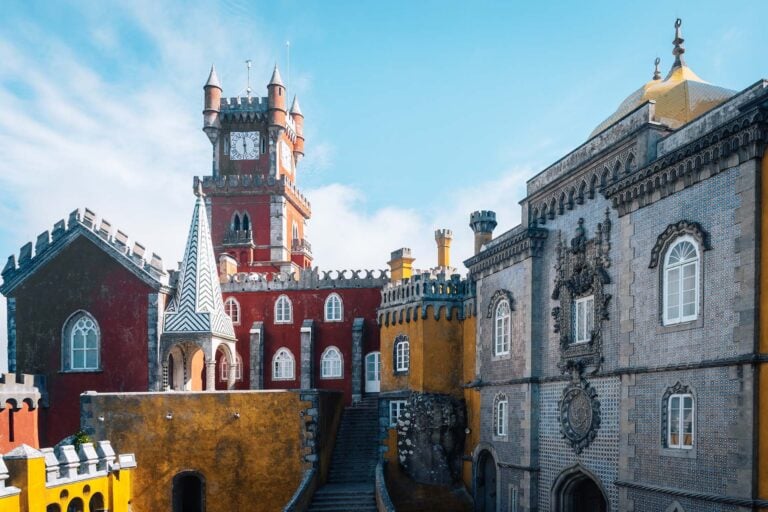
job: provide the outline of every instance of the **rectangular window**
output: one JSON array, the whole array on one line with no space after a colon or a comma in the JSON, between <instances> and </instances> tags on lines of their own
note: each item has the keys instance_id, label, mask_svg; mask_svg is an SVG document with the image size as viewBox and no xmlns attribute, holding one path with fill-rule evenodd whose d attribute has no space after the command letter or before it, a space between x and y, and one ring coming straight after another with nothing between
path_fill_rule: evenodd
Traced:
<instances>
[{"instance_id":1,"label":"rectangular window","mask_svg":"<svg viewBox=\"0 0 768 512\"><path fill-rule=\"evenodd\" d=\"M693 397L690 395L673 395L669 398L668 413L668 447L673 448L678 448L689 449L693 447L693 420Z\"/></svg>"},{"instance_id":2,"label":"rectangular window","mask_svg":"<svg viewBox=\"0 0 768 512\"><path fill-rule=\"evenodd\" d=\"M575 343L582 343L591 341L591 333L594 327L594 296L588 296L575 301L573 308L573 339Z\"/></svg>"},{"instance_id":3,"label":"rectangular window","mask_svg":"<svg viewBox=\"0 0 768 512\"><path fill-rule=\"evenodd\" d=\"M390 423L390 427L396 427L398 417L404 412L407 402L406 400L393 400L389 402Z\"/></svg>"},{"instance_id":4,"label":"rectangular window","mask_svg":"<svg viewBox=\"0 0 768 512\"><path fill-rule=\"evenodd\" d=\"M507 401L499 401L497 405L496 432L497 436L507 436Z\"/></svg>"},{"instance_id":5,"label":"rectangular window","mask_svg":"<svg viewBox=\"0 0 768 512\"><path fill-rule=\"evenodd\" d=\"M511 512L517 512L519 507L518 502L518 490L515 486L509 485L509 506L508 510Z\"/></svg>"}]
</instances>

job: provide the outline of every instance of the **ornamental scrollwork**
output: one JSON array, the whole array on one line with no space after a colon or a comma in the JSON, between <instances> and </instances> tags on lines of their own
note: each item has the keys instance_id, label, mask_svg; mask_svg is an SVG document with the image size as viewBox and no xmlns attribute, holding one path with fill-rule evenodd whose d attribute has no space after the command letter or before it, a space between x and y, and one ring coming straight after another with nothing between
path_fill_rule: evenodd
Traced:
<instances>
[{"instance_id":1,"label":"ornamental scrollwork","mask_svg":"<svg viewBox=\"0 0 768 512\"><path fill-rule=\"evenodd\" d=\"M703 229L699 223L683 220L676 223L671 224L659 235L655 244L651 251L651 256L649 268L653 268L657 267L662 255L671 242L680 236L685 235L691 235L705 251L711 249L709 233Z\"/></svg>"},{"instance_id":2,"label":"ornamental scrollwork","mask_svg":"<svg viewBox=\"0 0 768 512\"><path fill-rule=\"evenodd\" d=\"M563 437L571 446L578 455L593 442L597 435L601 422L601 409L600 402L597 398L597 391L583 378L579 377L564 389L562 397L559 403L560 419L560 430Z\"/></svg>"},{"instance_id":3,"label":"ornamental scrollwork","mask_svg":"<svg viewBox=\"0 0 768 512\"><path fill-rule=\"evenodd\" d=\"M662 398L661 423L661 440L662 446L667 446L667 430L669 409L668 406L669 399L672 395L681 394L693 394L689 385L683 385L679 380L672 386L667 388Z\"/></svg>"},{"instance_id":4,"label":"ornamental scrollwork","mask_svg":"<svg viewBox=\"0 0 768 512\"><path fill-rule=\"evenodd\" d=\"M611 266L610 251L610 241L611 229L610 210L606 208L604 221L597 224L594 237L590 239L584 226L584 218L579 218L574 237L566 244L561 235L557 247L557 257L555 265L555 280L551 298L560 303L552 308L553 329L559 336L561 354L560 369L565 372L570 361L579 360L594 373L599 370L602 360L603 322L609 319L609 307L611 296L604 288L612 282L607 270ZM575 306L578 299L592 297L592 310L587 312L591 321L586 324L592 327L585 338L576 343L575 330Z\"/></svg>"},{"instance_id":5,"label":"ornamental scrollwork","mask_svg":"<svg viewBox=\"0 0 768 512\"><path fill-rule=\"evenodd\" d=\"M491 296L487 312L487 318L494 318L495 310L498 304L502 300L507 300L509 304L511 312L515 310L514 303L514 299L512 293L508 290L500 289L495 291L493 295Z\"/></svg>"}]
</instances>

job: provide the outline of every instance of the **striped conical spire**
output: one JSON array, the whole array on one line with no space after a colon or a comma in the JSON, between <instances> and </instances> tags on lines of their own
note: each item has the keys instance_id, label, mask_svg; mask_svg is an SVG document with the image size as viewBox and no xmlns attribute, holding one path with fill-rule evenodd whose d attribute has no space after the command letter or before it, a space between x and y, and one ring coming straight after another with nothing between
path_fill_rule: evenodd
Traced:
<instances>
[{"instance_id":1,"label":"striped conical spire","mask_svg":"<svg viewBox=\"0 0 768 512\"><path fill-rule=\"evenodd\" d=\"M181 271L174 295L165 314L164 333L207 333L229 339L235 338L231 319L225 313L207 216L203 192L198 189L197 196L186 246Z\"/></svg>"}]
</instances>

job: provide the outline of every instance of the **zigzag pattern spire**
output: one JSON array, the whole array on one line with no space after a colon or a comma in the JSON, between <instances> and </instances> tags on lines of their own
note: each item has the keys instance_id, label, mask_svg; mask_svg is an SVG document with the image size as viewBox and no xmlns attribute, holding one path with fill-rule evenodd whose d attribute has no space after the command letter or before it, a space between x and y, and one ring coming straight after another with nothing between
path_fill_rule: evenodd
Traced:
<instances>
[{"instance_id":1,"label":"zigzag pattern spire","mask_svg":"<svg viewBox=\"0 0 768 512\"><path fill-rule=\"evenodd\" d=\"M180 274L175 293L164 317L164 333L209 333L234 340L234 331L231 320L225 313L207 218L207 214L202 193L199 192L194 210Z\"/></svg>"}]
</instances>

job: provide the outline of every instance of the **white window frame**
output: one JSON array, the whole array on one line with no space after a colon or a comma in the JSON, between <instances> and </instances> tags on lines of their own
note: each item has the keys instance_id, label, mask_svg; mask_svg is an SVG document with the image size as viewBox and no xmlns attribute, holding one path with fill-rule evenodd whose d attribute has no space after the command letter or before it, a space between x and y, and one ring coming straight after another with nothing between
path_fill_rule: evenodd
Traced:
<instances>
[{"instance_id":1,"label":"white window frame","mask_svg":"<svg viewBox=\"0 0 768 512\"><path fill-rule=\"evenodd\" d=\"M342 352L337 346L330 346L324 350L321 356L321 378L326 379L339 379L343 378L343 371L344 361ZM338 359L330 359L334 353L338 355Z\"/></svg>"},{"instance_id":2,"label":"white window frame","mask_svg":"<svg viewBox=\"0 0 768 512\"><path fill-rule=\"evenodd\" d=\"M101 337L99 324L91 314L83 310L78 310L69 317L65 322L62 331L62 339L65 346L62 352L67 354L69 360L64 362L62 366L63 371L70 372L84 372L99 371L101 368ZM93 330L95 334L95 347L87 347L87 339L84 340L84 346L75 346L75 333L85 329L88 331ZM83 366L75 366L75 353L82 353ZM95 353L95 365L88 365L88 353Z\"/></svg>"},{"instance_id":3,"label":"white window frame","mask_svg":"<svg viewBox=\"0 0 768 512\"><path fill-rule=\"evenodd\" d=\"M292 303L290 299L287 295L280 295L275 302L274 311L274 323L279 324L288 324L293 323L292 307Z\"/></svg>"},{"instance_id":4,"label":"white window frame","mask_svg":"<svg viewBox=\"0 0 768 512\"><path fill-rule=\"evenodd\" d=\"M390 427L396 427L397 423L397 420L401 414L403 414L407 406L407 400L391 400L389 403L389 423Z\"/></svg>"},{"instance_id":5,"label":"white window frame","mask_svg":"<svg viewBox=\"0 0 768 512\"><path fill-rule=\"evenodd\" d=\"M662 305L663 325L672 325L689 322L698 319L699 313L700 294L701 252L699 245L695 238L688 235L684 235L677 238L674 243L669 246L665 253L662 272L663 290ZM694 266L694 313L690 315L683 315L683 297L684 291L683 276L684 268ZM674 317L669 316L670 281L669 274L674 270L678 270L678 283L676 291L678 296L678 315ZM669 260L673 250L684 243L690 243L694 249L696 257L670 265Z\"/></svg>"},{"instance_id":6,"label":"white window frame","mask_svg":"<svg viewBox=\"0 0 768 512\"><path fill-rule=\"evenodd\" d=\"M494 424L493 428L495 437L506 437L508 430L508 400L505 394L502 394L497 396L494 402Z\"/></svg>"},{"instance_id":7,"label":"white window frame","mask_svg":"<svg viewBox=\"0 0 768 512\"><path fill-rule=\"evenodd\" d=\"M236 298L230 296L224 301L224 305L225 313L229 316L231 320L234 325L240 325L240 314L241 312L240 305Z\"/></svg>"},{"instance_id":8,"label":"white window frame","mask_svg":"<svg viewBox=\"0 0 768 512\"><path fill-rule=\"evenodd\" d=\"M691 393L680 393L670 395L667 400L667 423L666 427L667 433L667 448L689 450L693 448L695 443L695 399ZM691 426L691 440L690 444L685 444L685 435L684 402L685 398L690 399L691 405L691 416L690 420ZM677 444L672 442L672 430L673 422L672 418L673 402L676 397L678 399L677 430L678 440Z\"/></svg>"},{"instance_id":9,"label":"white window frame","mask_svg":"<svg viewBox=\"0 0 768 512\"><path fill-rule=\"evenodd\" d=\"M409 371L410 363L410 344L408 339L399 339L395 346L395 368L396 372L405 372Z\"/></svg>"},{"instance_id":10,"label":"white window frame","mask_svg":"<svg viewBox=\"0 0 768 512\"><path fill-rule=\"evenodd\" d=\"M516 486L509 484L509 512L518 512L519 504L519 498L518 489ZM500 510L500 503L498 510Z\"/></svg>"},{"instance_id":11,"label":"white window frame","mask_svg":"<svg viewBox=\"0 0 768 512\"><path fill-rule=\"evenodd\" d=\"M495 308L494 321L494 355L498 356L510 354L511 328L511 307L509 301L505 299L499 302Z\"/></svg>"},{"instance_id":12,"label":"white window frame","mask_svg":"<svg viewBox=\"0 0 768 512\"><path fill-rule=\"evenodd\" d=\"M228 359L227 359L226 355L221 359L220 366L220 381L228 381L229 377L228 371L229 371ZM239 353L236 356L235 381L242 381L242 365L243 367L242 359Z\"/></svg>"},{"instance_id":13,"label":"white window frame","mask_svg":"<svg viewBox=\"0 0 768 512\"><path fill-rule=\"evenodd\" d=\"M336 293L331 293L326 299L324 306L324 318L326 322L341 322L343 319L343 303L341 297Z\"/></svg>"},{"instance_id":14,"label":"white window frame","mask_svg":"<svg viewBox=\"0 0 768 512\"><path fill-rule=\"evenodd\" d=\"M573 343L576 344L586 343L591 341L591 332L594 328L594 295L589 295L575 300L573 304Z\"/></svg>"},{"instance_id":15,"label":"white window frame","mask_svg":"<svg viewBox=\"0 0 768 512\"><path fill-rule=\"evenodd\" d=\"M295 359L291 351L288 348L282 347L276 351L272 361L272 381L288 381L295 380ZM281 368L278 364L287 365L285 368Z\"/></svg>"}]
</instances>

